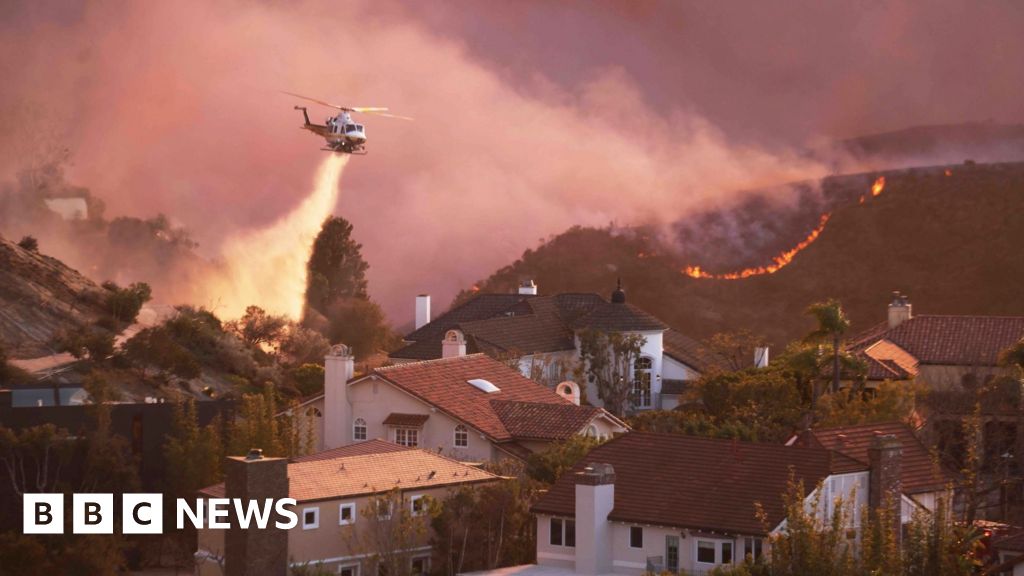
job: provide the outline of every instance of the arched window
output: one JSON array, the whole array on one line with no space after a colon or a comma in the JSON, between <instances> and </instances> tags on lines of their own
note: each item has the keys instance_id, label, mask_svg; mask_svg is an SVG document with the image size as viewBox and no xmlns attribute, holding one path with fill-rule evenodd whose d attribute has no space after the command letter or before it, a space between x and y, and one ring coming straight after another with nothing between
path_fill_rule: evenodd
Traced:
<instances>
[{"instance_id":1,"label":"arched window","mask_svg":"<svg viewBox=\"0 0 1024 576\"><path fill-rule=\"evenodd\" d=\"M651 388L653 361L650 357L640 357L635 361L634 368L634 374L632 395L633 405L637 408L649 408L652 404L652 395Z\"/></svg>"},{"instance_id":2,"label":"arched window","mask_svg":"<svg viewBox=\"0 0 1024 576\"><path fill-rule=\"evenodd\" d=\"M592 424L587 427L585 434L586 437L595 438L599 438L598 428Z\"/></svg>"},{"instance_id":3,"label":"arched window","mask_svg":"<svg viewBox=\"0 0 1024 576\"><path fill-rule=\"evenodd\" d=\"M367 440L367 425L365 420L361 418L357 418L354 422L353 427L353 440Z\"/></svg>"},{"instance_id":4,"label":"arched window","mask_svg":"<svg viewBox=\"0 0 1024 576\"><path fill-rule=\"evenodd\" d=\"M462 448L468 447L468 438L469 436L467 427L460 424L454 428L454 446Z\"/></svg>"}]
</instances>

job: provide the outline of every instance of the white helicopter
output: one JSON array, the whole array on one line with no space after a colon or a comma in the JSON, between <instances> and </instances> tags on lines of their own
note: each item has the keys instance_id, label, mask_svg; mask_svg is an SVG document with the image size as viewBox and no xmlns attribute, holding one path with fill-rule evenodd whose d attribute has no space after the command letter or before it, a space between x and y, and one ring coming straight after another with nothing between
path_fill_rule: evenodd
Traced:
<instances>
[{"instance_id":1,"label":"white helicopter","mask_svg":"<svg viewBox=\"0 0 1024 576\"><path fill-rule=\"evenodd\" d=\"M358 155L366 155L365 144L367 139L364 125L354 122L351 117L350 113L369 113L387 117L408 120L414 119L388 113L388 108L382 107L346 107L333 104L312 98L288 92L283 92L289 95L314 102L321 105L337 109L342 112L336 116L328 117L323 125L314 124L310 122L306 107L296 105L294 108L303 112L304 124L301 128L308 130L326 139L327 147L321 150Z\"/></svg>"}]
</instances>

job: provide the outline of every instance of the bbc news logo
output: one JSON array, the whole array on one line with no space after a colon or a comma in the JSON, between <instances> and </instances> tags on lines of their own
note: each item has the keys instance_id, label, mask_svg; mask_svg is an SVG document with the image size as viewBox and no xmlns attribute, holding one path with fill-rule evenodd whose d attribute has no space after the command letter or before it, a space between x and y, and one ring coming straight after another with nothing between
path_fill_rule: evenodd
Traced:
<instances>
[{"instance_id":1,"label":"bbc news logo","mask_svg":"<svg viewBox=\"0 0 1024 576\"><path fill-rule=\"evenodd\" d=\"M265 529L270 526L272 516L278 516L272 525L279 529L292 529L298 524L298 515L292 510L298 503L293 498L244 500L236 498L195 499L194 504L185 499L177 499L175 503L176 528L180 530L190 525L198 529L227 529L232 526L228 519L234 513L237 525L243 529ZM72 494L71 525L73 534L113 534L115 516L114 495L110 493ZM163 534L163 495L158 493L126 493L121 496L121 534ZM23 534L63 534L65 529L65 495L57 493L23 494Z\"/></svg>"}]
</instances>

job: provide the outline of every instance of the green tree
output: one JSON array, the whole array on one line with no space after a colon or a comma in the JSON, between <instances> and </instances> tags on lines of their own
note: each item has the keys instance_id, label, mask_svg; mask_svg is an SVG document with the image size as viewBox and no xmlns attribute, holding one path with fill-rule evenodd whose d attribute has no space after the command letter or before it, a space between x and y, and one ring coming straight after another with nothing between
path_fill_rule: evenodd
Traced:
<instances>
[{"instance_id":1,"label":"green tree","mask_svg":"<svg viewBox=\"0 0 1024 576\"><path fill-rule=\"evenodd\" d=\"M255 305L251 305L246 308L246 312L239 320L227 322L227 328L234 333L247 345L253 347L259 346L264 344L271 345L277 344L283 335L288 324L288 319L283 316L269 314L263 309Z\"/></svg>"},{"instance_id":2,"label":"green tree","mask_svg":"<svg viewBox=\"0 0 1024 576\"><path fill-rule=\"evenodd\" d=\"M67 352L77 359L85 359L98 364L103 363L114 354L115 344L115 338L113 334L101 328L85 326L80 326L61 331L56 334L54 341L56 349L61 352Z\"/></svg>"},{"instance_id":3,"label":"green tree","mask_svg":"<svg viewBox=\"0 0 1024 576\"><path fill-rule=\"evenodd\" d=\"M529 477L544 484L551 485L565 472L570 469L594 448L602 443L601 439L579 435L575 435L564 441L550 444L540 451L532 453L527 460L525 472Z\"/></svg>"},{"instance_id":4,"label":"green tree","mask_svg":"<svg viewBox=\"0 0 1024 576\"><path fill-rule=\"evenodd\" d=\"M223 450L218 419L203 427L199 425L195 400L191 398L174 405L171 430L165 439L163 449L166 469L174 472L166 477L169 492L176 497L189 497L201 488L214 484L221 479L221 460L223 456Z\"/></svg>"},{"instance_id":5,"label":"green tree","mask_svg":"<svg viewBox=\"0 0 1024 576\"><path fill-rule=\"evenodd\" d=\"M323 391L325 370L322 365L309 363L299 366L292 371L292 377L299 392L303 396L309 396Z\"/></svg>"},{"instance_id":6,"label":"green tree","mask_svg":"<svg viewBox=\"0 0 1024 576\"><path fill-rule=\"evenodd\" d=\"M836 392L840 389L841 367L841 341L843 336L850 327L850 323L845 314L839 301L835 299L830 299L823 302L818 302L808 307L807 314L811 315L817 322L817 328L809 334L805 340L812 343L830 342L832 347L832 393Z\"/></svg>"},{"instance_id":7,"label":"green tree","mask_svg":"<svg viewBox=\"0 0 1024 576\"><path fill-rule=\"evenodd\" d=\"M144 304L152 299L152 291L148 284L141 282L133 283L126 288L119 287L115 282L103 282L103 287L108 290L105 302L108 314L113 322L111 328L116 330L123 326L134 323Z\"/></svg>"},{"instance_id":8,"label":"green tree","mask_svg":"<svg viewBox=\"0 0 1024 576\"><path fill-rule=\"evenodd\" d=\"M293 457L308 453L313 447L313 429L310 415L299 410L294 403L285 410L279 410L278 402L273 384L268 382L264 385L261 394L244 394L239 404L237 413L230 427L228 443L228 455L245 455L250 449L257 448L262 449L265 455L276 457Z\"/></svg>"},{"instance_id":9,"label":"green tree","mask_svg":"<svg viewBox=\"0 0 1024 576\"><path fill-rule=\"evenodd\" d=\"M306 300L307 306L325 315L330 304L342 298L352 298L367 299L367 282L365 276L368 266L361 254L361 245L352 239L353 226L344 218L333 216L325 220L314 242L308 265Z\"/></svg>"},{"instance_id":10,"label":"green tree","mask_svg":"<svg viewBox=\"0 0 1024 576\"><path fill-rule=\"evenodd\" d=\"M630 395L634 382L634 365L646 340L642 335L616 332L606 332L589 328L579 332L581 365L583 374L588 382L595 384L599 397L608 411L617 416L623 416L630 404Z\"/></svg>"},{"instance_id":11,"label":"green tree","mask_svg":"<svg viewBox=\"0 0 1024 576\"><path fill-rule=\"evenodd\" d=\"M418 576L413 570L412 561L417 549L428 542L431 519L439 513L439 503L428 496L424 496L419 505L419 512L413 513L411 502L397 487L389 491L368 498L367 506L360 511L362 527L358 530L347 530L344 535L351 550L367 551L374 566L370 573L391 576Z\"/></svg>"},{"instance_id":12,"label":"green tree","mask_svg":"<svg viewBox=\"0 0 1024 576\"><path fill-rule=\"evenodd\" d=\"M32 252L38 252L39 248L39 244L37 239L32 236L25 236L16 244L23 249Z\"/></svg>"},{"instance_id":13,"label":"green tree","mask_svg":"<svg viewBox=\"0 0 1024 576\"><path fill-rule=\"evenodd\" d=\"M146 377L148 368L156 368L156 375L168 381L172 376L187 380L199 377L201 373L201 367L192 353L175 341L166 326L157 326L144 329L123 344L124 356Z\"/></svg>"},{"instance_id":14,"label":"green tree","mask_svg":"<svg viewBox=\"0 0 1024 576\"><path fill-rule=\"evenodd\" d=\"M342 342L349 346L356 358L364 358L392 346L394 337L386 322L384 314L379 305L372 301L356 298L343 298L332 303L328 311L328 325L327 334L330 342Z\"/></svg>"},{"instance_id":15,"label":"green tree","mask_svg":"<svg viewBox=\"0 0 1024 576\"><path fill-rule=\"evenodd\" d=\"M321 334L314 330L292 323L288 328L279 348L285 362L298 366L309 364L324 364L324 358L330 349L330 342Z\"/></svg>"}]
</instances>

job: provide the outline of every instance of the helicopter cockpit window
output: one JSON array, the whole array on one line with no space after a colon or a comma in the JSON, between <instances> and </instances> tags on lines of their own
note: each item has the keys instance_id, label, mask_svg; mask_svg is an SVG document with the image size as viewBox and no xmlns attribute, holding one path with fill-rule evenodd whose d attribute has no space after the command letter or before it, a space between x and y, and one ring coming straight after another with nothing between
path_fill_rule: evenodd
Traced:
<instances>
[{"instance_id":1,"label":"helicopter cockpit window","mask_svg":"<svg viewBox=\"0 0 1024 576\"><path fill-rule=\"evenodd\" d=\"M364 129L363 125L357 125L357 131L359 132L363 132L364 130Z\"/></svg>"},{"instance_id":2,"label":"helicopter cockpit window","mask_svg":"<svg viewBox=\"0 0 1024 576\"><path fill-rule=\"evenodd\" d=\"M345 127L345 131L348 132L352 132L356 131L356 125L352 124L347 124Z\"/></svg>"}]
</instances>

